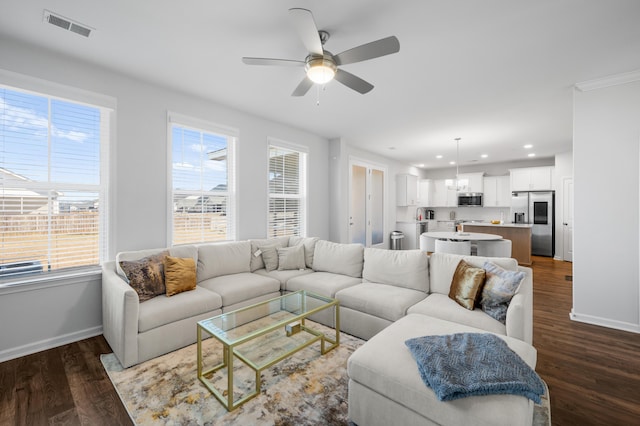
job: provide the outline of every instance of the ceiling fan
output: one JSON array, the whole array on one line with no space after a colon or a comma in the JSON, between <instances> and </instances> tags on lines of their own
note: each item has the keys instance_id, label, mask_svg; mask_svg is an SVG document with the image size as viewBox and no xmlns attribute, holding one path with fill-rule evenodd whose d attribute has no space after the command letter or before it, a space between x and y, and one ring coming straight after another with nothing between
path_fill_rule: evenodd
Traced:
<instances>
[{"instance_id":1,"label":"ceiling fan","mask_svg":"<svg viewBox=\"0 0 640 426\"><path fill-rule=\"evenodd\" d=\"M318 31L312 13L308 9L292 8L288 13L297 32L309 53L303 61L283 59L245 57L241 58L246 65L267 65L304 67L307 74L294 91L291 96L304 96L315 83L324 84L335 78L339 82L361 94L365 94L372 90L374 86L366 81L354 75L339 68L339 66L363 61L399 52L400 47L398 39L394 36L389 37L358 46L335 55L323 48L329 37L329 33L325 31Z\"/></svg>"}]
</instances>

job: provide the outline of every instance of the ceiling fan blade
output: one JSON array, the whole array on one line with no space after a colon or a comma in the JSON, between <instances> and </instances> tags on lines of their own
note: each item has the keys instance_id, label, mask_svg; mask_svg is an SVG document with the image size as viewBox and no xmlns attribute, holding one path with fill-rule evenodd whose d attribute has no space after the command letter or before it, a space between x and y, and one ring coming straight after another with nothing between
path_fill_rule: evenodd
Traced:
<instances>
[{"instance_id":1,"label":"ceiling fan blade","mask_svg":"<svg viewBox=\"0 0 640 426\"><path fill-rule=\"evenodd\" d=\"M308 52L318 55L323 55L323 49L318 30L311 12L310 10L298 8L289 9L290 16L294 26Z\"/></svg>"},{"instance_id":2,"label":"ceiling fan blade","mask_svg":"<svg viewBox=\"0 0 640 426\"><path fill-rule=\"evenodd\" d=\"M304 96L314 84L312 81L305 76L305 77L296 88L293 92L291 96Z\"/></svg>"},{"instance_id":3,"label":"ceiling fan blade","mask_svg":"<svg viewBox=\"0 0 640 426\"><path fill-rule=\"evenodd\" d=\"M340 69L338 69L335 76L335 80L336 80L348 87L362 94L365 94L372 90L375 87L373 85L358 77L352 74Z\"/></svg>"},{"instance_id":4,"label":"ceiling fan blade","mask_svg":"<svg viewBox=\"0 0 640 426\"><path fill-rule=\"evenodd\" d=\"M391 54L396 53L400 50L400 45L398 39L394 36L390 36L382 39L358 46L335 55L333 58L337 65L341 65L359 62Z\"/></svg>"},{"instance_id":5,"label":"ceiling fan blade","mask_svg":"<svg viewBox=\"0 0 640 426\"><path fill-rule=\"evenodd\" d=\"M287 66L302 66L306 65L304 61L291 60L283 59L263 58L249 57L243 57L242 60L244 64L251 65L264 65Z\"/></svg>"}]
</instances>

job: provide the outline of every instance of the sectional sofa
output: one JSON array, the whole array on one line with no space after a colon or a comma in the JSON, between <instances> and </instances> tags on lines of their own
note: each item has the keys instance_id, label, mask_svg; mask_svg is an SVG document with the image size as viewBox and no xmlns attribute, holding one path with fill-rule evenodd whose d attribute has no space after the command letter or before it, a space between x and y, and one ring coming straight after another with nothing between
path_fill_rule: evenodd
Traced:
<instances>
[{"instance_id":1,"label":"sectional sofa","mask_svg":"<svg viewBox=\"0 0 640 426\"><path fill-rule=\"evenodd\" d=\"M363 247L358 244L340 244L314 238L282 237L273 239L180 246L169 248L118 253L115 261L106 263L103 268L103 324L104 336L123 366L127 367L196 342L196 321L278 296L283 293L304 289L340 300L341 331L369 341L355 353L349 363L350 389L350 417L357 424L375 424L397 410L409 424L439 423L420 410L422 395L414 395L415 409L408 410L413 417L406 415L408 402L403 399L413 391L398 385L396 374L376 363L387 356L376 357L367 347L398 356L405 349L394 340L407 334L469 331L491 332L504 337L530 365L535 366L535 350L532 345L532 273L530 268L520 267L514 259L490 258L492 262L507 270L522 271L526 276L509 305L504 324L478 309L467 310L448 297L453 275L461 258L472 266L481 267L487 258L436 253L429 256L417 250L397 251ZM128 283L119 262L142 258L159 253L166 249L171 257L192 258L197 268L197 288L170 297L160 296L142 302ZM531 417L532 405L519 396L514 409L522 418ZM313 319L333 328L333 316L328 312ZM463 419L445 413L444 422ZM506 399L496 398L496 404L503 406ZM396 360L389 359L390 365L398 369Z\"/></svg>"}]
</instances>

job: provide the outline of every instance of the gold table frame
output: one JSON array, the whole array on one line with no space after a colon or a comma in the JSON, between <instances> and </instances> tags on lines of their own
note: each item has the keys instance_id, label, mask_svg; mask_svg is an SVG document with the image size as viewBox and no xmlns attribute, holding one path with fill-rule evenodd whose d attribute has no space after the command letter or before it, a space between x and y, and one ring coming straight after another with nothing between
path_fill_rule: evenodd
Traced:
<instances>
[{"instance_id":1,"label":"gold table frame","mask_svg":"<svg viewBox=\"0 0 640 426\"><path fill-rule=\"evenodd\" d=\"M300 290L208 319L197 322L197 377L222 404L229 411L233 410L260 394L261 382L260 374L262 370L268 368L310 345L320 340L321 344L321 355L325 354L338 346L340 342L340 325L339 302L335 299ZM259 337L295 322L300 322L300 331L310 334L311 338L267 362L266 364L259 365L238 351L237 347ZM255 390L235 401L233 389L233 358L237 358L255 372ZM265 311L269 313L257 319L265 318L277 314L285 314L283 319L274 319L272 323L237 337L229 336L228 332L237 329L233 321L227 321L243 315L250 317L254 314L260 315ZM218 340L223 346L223 361L209 369L203 371L202 336L203 331ZM334 307L335 338L331 338L323 333L307 326L305 320L312 314ZM227 367L227 384L226 395L215 388L212 382L205 376ZM299 307L291 312L282 306L288 301L298 302ZM309 300L321 305L309 308ZM280 301L280 309L271 310L271 306L276 306ZM258 319L245 321L241 325L246 325ZM227 327L224 326L225 321L233 323ZM331 345L326 346L325 341Z\"/></svg>"}]
</instances>

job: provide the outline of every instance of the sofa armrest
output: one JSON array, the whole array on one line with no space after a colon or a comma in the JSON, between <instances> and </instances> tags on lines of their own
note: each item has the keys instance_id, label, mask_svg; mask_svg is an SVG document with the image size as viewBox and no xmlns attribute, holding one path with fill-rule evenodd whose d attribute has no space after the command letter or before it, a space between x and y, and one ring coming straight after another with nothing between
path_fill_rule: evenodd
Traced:
<instances>
[{"instance_id":1,"label":"sofa armrest","mask_svg":"<svg viewBox=\"0 0 640 426\"><path fill-rule=\"evenodd\" d=\"M116 273L115 261L104 263L102 270L102 297L103 331L104 336L122 365L126 368L137 363L138 357L138 331L139 299L137 293Z\"/></svg>"},{"instance_id":2,"label":"sofa armrest","mask_svg":"<svg viewBox=\"0 0 640 426\"><path fill-rule=\"evenodd\" d=\"M518 267L518 270L525 272L525 277L516 294L512 299L507 310L506 321L506 331L507 335L532 344L533 330L533 287L532 272L531 268L522 267Z\"/></svg>"}]
</instances>

